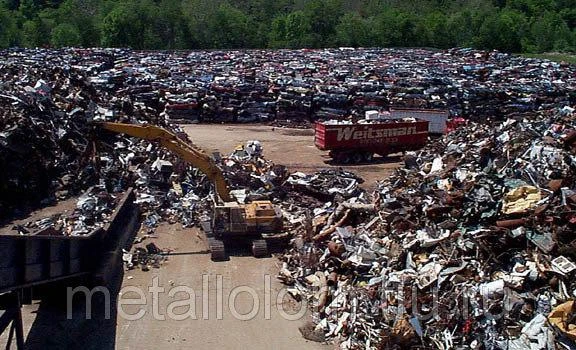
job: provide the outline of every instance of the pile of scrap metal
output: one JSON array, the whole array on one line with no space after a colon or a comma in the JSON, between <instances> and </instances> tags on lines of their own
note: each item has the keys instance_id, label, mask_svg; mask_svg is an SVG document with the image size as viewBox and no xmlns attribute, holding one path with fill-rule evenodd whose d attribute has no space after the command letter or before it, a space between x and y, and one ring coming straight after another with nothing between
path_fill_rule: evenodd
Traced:
<instances>
[{"instance_id":1,"label":"pile of scrap metal","mask_svg":"<svg viewBox=\"0 0 576 350\"><path fill-rule=\"evenodd\" d=\"M33 209L82 193L91 187L102 190L100 195L79 199L77 212L65 218L48 218L37 224L15 227L22 234L49 230L63 234L81 234L105 222L111 207L103 207L106 192L111 198L131 187L136 188L137 202L143 209L145 228L152 229L159 220L180 222L186 227L194 225L208 204L211 185L204 175L153 142L94 130L92 122L101 120L124 121L140 124L158 122L159 111L154 108L154 101L143 97L145 88L124 90L121 81L105 88L89 77L110 66L107 56L99 56L97 51L92 52L95 63L83 56L86 61L74 67L66 66L66 60L72 60L74 54L69 51L60 58L54 52L41 50L28 58L19 51L3 51L6 61L0 68L3 89L0 97L0 165L4 170L0 175L0 220L26 215ZM251 196L264 196L284 179L284 168L274 165L262 158L262 150L255 147L257 141L247 146L247 156L241 157L239 152L219 160L226 173L230 175L232 189L248 188L247 194ZM178 126L163 124L166 129L185 138Z\"/></svg>"},{"instance_id":2,"label":"pile of scrap metal","mask_svg":"<svg viewBox=\"0 0 576 350\"><path fill-rule=\"evenodd\" d=\"M344 198L350 198L360 194L360 189L359 184L363 183L363 179L351 172L340 169L335 170L331 169L325 169L312 174L307 174L300 172L292 173L286 180L285 187L294 189L298 192L306 193L319 199L329 201L338 195Z\"/></svg>"},{"instance_id":3,"label":"pile of scrap metal","mask_svg":"<svg viewBox=\"0 0 576 350\"><path fill-rule=\"evenodd\" d=\"M576 188L576 115L571 107L540 112L535 118L520 118L486 124L472 123L431 143L421 151L406 158L406 166L381 183L370 201L365 194L311 207L302 207L293 221L298 223L293 248L282 257L283 265L278 275L293 296L307 302L314 311L314 326L303 329L303 335L311 339L335 341L342 349L432 348L509 349L533 349L574 348L576 321L574 303L576 296Z\"/></svg>"},{"instance_id":4,"label":"pile of scrap metal","mask_svg":"<svg viewBox=\"0 0 576 350\"><path fill-rule=\"evenodd\" d=\"M371 110L397 106L444 109L482 123L470 123L407 158L406 167L381 184L373 199L358 189L359 178L344 172L286 175L284 168L265 161L255 141L219 161L237 197L279 197L290 228L299 233L293 250L285 256L281 275L294 295L311 300L317 309L315 331L350 348L422 345L444 348L461 345L476 348L536 348L573 338L572 306L568 304L574 297L575 245L572 235L576 221L574 174L574 115L576 68L545 61L464 49L435 52L413 49L237 51L159 53L124 50L37 50L0 50L2 86L0 98L0 219L26 213L32 206L79 194L94 185L113 196L133 185L144 216L144 227L150 235L161 220L195 225L209 208L210 180L152 142L107 133L92 141L90 121L101 120L159 124L181 135L178 128L166 123L173 119L198 120L209 122L276 121L283 125L300 125L311 118L337 119ZM107 195L79 199L78 218L69 232L80 234L107 217Z\"/></svg>"},{"instance_id":5,"label":"pile of scrap metal","mask_svg":"<svg viewBox=\"0 0 576 350\"><path fill-rule=\"evenodd\" d=\"M134 248L132 253L124 251L123 255L123 259L125 267L129 270L134 269L138 267L143 271L149 271L151 267L155 268L159 268L163 262L167 260L167 252L159 248L153 243L149 243L143 247L138 246Z\"/></svg>"},{"instance_id":6,"label":"pile of scrap metal","mask_svg":"<svg viewBox=\"0 0 576 350\"><path fill-rule=\"evenodd\" d=\"M262 199L276 198L287 175L287 171L285 167L281 165L277 165L264 157L264 150L259 140L249 140L245 144L237 146L235 150L230 154L221 158L215 157L220 161L221 167L232 189L232 193L240 203Z\"/></svg>"},{"instance_id":7,"label":"pile of scrap metal","mask_svg":"<svg viewBox=\"0 0 576 350\"><path fill-rule=\"evenodd\" d=\"M105 224L110 222L110 217L114 209L118 203L119 197L109 193L104 187L94 186L89 189L77 199L75 208L69 212L68 210L38 219L31 220L13 225L11 229L21 235L33 235L50 236L59 235L70 236L87 235L100 228L103 228Z\"/></svg>"}]
</instances>

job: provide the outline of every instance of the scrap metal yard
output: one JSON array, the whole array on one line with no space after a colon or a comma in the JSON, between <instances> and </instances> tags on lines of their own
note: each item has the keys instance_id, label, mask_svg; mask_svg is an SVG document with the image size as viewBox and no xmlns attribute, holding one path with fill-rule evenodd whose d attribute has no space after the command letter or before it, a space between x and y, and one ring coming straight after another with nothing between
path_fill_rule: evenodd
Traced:
<instances>
[{"instance_id":1,"label":"scrap metal yard","mask_svg":"<svg viewBox=\"0 0 576 350\"><path fill-rule=\"evenodd\" d=\"M436 52L419 49L362 49L147 52L118 49L0 50L0 248L0 339L8 348L53 349L85 347L91 349L301 349L576 349L576 65L461 48Z\"/></svg>"}]
</instances>

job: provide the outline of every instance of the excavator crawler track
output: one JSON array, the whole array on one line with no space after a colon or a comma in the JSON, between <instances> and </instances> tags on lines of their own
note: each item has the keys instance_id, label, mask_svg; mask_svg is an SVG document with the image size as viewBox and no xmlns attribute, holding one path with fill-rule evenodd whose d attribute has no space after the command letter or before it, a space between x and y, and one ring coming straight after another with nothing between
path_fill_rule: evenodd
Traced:
<instances>
[{"instance_id":1,"label":"excavator crawler track","mask_svg":"<svg viewBox=\"0 0 576 350\"><path fill-rule=\"evenodd\" d=\"M215 239L210 239L209 242L209 247L211 254L211 259L215 261L219 261L224 260L226 259L226 255L224 243L223 241Z\"/></svg>"},{"instance_id":2,"label":"excavator crawler track","mask_svg":"<svg viewBox=\"0 0 576 350\"><path fill-rule=\"evenodd\" d=\"M252 252L254 256L254 257L259 258L265 257L269 255L267 242L266 241L261 239L262 240L254 240L252 243Z\"/></svg>"}]
</instances>

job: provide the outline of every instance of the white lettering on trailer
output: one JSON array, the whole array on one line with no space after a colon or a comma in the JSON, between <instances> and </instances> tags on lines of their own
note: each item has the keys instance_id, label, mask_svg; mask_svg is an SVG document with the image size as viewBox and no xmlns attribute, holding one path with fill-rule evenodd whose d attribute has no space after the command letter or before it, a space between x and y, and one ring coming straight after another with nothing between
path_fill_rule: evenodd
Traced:
<instances>
[{"instance_id":1,"label":"white lettering on trailer","mask_svg":"<svg viewBox=\"0 0 576 350\"><path fill-rule=\"evenodd\" d=\"M337 130L337 141L360 140L364 140L384 138L411 135L417 133L416 126L409 127L405 127L389 129L379 129L371 127L366 128L359 130L355 127L348 127L344 128L332 129L333 130Z\"/></svg>"}]
</instances>

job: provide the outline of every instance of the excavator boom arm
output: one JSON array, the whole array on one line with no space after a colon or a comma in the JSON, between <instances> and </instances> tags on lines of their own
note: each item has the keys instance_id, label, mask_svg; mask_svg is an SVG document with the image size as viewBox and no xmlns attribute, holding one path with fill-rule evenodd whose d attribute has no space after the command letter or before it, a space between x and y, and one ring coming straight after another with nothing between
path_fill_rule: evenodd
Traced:
<instances>
[{"instance_id":1,"label":"excavator boom arm","mask_svg":"<svg viewBox=\"0 0 576 350\"><path fill-rule=\"evenodd\" d=\"M152 125L141 125L121 123L106 122L102 122L97 124L104 129L118 133L122 133L131 136L152 141L157 141L167 149L191 165L199 169L214 183L216 191L222 200L226 202L234 201L230 195L228 184L221 170L208 155L201 149L184 141L174 134L160 127Z\"/></svg>"}]
</instances>

